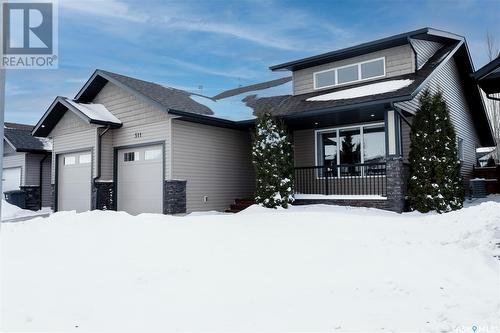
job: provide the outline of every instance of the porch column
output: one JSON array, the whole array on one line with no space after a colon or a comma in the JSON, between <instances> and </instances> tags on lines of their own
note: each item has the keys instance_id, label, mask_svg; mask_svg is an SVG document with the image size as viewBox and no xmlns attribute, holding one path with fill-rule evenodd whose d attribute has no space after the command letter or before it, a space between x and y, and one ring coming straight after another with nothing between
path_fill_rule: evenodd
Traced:
<instances>
[{"instance_id":1,"label":"porch column","mask_svg":"<svg viewBox=\"0 0 500 333\"><path fill-rule=\"evenodd\" d=\"M401 148L402 144L401 143L401 120L398 113L393 110L387 110L385 114L386 140L386 157L393 156L401 156L402 149Z\"/></svg>"},{"instance_id":2,"label":"porch column","mask_svg":"<svg viewBox=\"0 0 500 333\"><path fill-rule=\"evenodd\" d=\"M401 142L401 120L398 113L393 110L387 110L385 115L386 135L386 169L387 191L387 209L393 211L400 213L404 211L405 207L406 183L406 173L402 155Z\"/></svg>"}]
</instances>

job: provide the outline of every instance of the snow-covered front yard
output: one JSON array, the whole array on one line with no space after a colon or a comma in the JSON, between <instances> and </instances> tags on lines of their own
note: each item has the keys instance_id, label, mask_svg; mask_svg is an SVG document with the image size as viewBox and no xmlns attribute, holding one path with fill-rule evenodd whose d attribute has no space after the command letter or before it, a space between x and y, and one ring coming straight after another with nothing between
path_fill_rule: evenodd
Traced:
<instances>
[{"instance_id":1,"label":"snow-covered front yard","mask_svg":"<svg viewBox=\"0 0 500 333\"><path fill-rule=\"evenodd\" d=\"M500 225L500 202L483 202L459 211L441 215L410 213L401 215L377 210L316 205L274 211L254 206L236 215L210 214L194 214L184 217L153 215L132 216L117 212L57 213L48 218L15 223L3 223L1 232L2 288L1 329L32 331L174 331L375 331L445 331L470 332L473 325L478 327L477 332L499 332L499 261L492 257L494 236Z\"/></svg>"}]
</instances>

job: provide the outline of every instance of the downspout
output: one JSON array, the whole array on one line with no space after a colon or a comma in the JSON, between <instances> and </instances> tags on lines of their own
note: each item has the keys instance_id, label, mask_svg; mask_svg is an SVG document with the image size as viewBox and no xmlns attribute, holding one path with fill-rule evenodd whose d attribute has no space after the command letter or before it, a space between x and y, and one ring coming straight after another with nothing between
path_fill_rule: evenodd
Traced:
<instances>
[{"instance_id":1,"label":"downspout","mask_svg":"<svg viewBox=\"0 0 500 333\"><path fill-rule=\"evenodd\" d=\"M46 159L49 155L50 154L45 154L45 156L41 159L39 167L39 182L40 190L39 200L40 202L39 207L40 211L42 208L43 190L43 164Z\"/></svg>"}]
</instances>

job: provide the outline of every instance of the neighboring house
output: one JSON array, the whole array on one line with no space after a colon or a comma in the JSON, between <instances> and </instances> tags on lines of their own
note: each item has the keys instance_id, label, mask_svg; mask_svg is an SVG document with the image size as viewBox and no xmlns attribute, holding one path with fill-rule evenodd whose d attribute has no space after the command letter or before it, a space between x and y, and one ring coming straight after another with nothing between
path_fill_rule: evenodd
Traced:
<instances>
[{"instance_id":1,"label":"neighboring house","mask_svg":"<svg viewBox=\"0 0 500 333\"><path fill-rule=\"evenodd\" d=\"M500 96L493 96L496 94L500 94L500 54L498 57L478 70L472 75L476 80L478 84L481 88L486 94L488 98L498 101L500 101Z\"/></svg>"},{"instance_id":2,"label":"neighboring house","mask_svg":"<svg viewBox=\"0 0 500 333\"><path fill-rule=\"evenodd\" d=\"M21 124L9 123L5 123L4 134L4 147L3 168L2 187L4 192L12 190L24 190L26 193L26 207L30 209L37 210L43 207L50 207L52 204L51 181L50 173L51 167L51 145L50 140L43 138L33 137L31 133L33 126Z\"/></svg>"},{"instance_id":3,"label":"neighboring house","mask_svg":"<svg viewBox=\"0 0 500 333\"><path fill-rule=\"evenodd\" d=\"M57 97L33 130L33 135L53 138L54 147L52 179L57 210L119 209L133 213L150 212L179 213L203 210L224 210L236 198L252 197L255 182L251 159L251 133L254 127L256 114L269 111L287 124L294 141L296 203L320 202L375 207L401 212L404 208L405 186L411 121L419 105L418 98L423 90L442 91L450 110L451 119L455 127L463 175L466 180L471 176L477 147L493 145L493 137L479 90L471 75L473 67L464 38L447 32L426 28L341 50L273 66L271 70L290 70L293 76L222 92L212 98L100 70L96 71L74 99Z\"/></svg>"}]
</instances>

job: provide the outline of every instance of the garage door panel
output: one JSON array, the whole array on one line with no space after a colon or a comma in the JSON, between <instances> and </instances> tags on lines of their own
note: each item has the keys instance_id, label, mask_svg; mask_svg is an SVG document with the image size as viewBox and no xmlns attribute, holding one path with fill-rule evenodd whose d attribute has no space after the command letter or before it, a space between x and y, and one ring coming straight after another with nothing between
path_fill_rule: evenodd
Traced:
<instances>
[{"instance_id":1,"label":"garage door panel","mask_svg":"<svg viewBox=\"0 0 500 333\"><path fill-rule=\"evenodd\" d=\"M22 171L21 167L16 167L12 168L7 168L3 169L2 182L2 188L3 192L9 191L12 190L18 190L20 189L21 181L21 171Z\"/></svg>"},{"instance_id":2,"label":"garage door panel","mask_svg":"<svg viewBox=\"0 0 500 333\"><path fill-rule=\"evenodd\" d=\"M139 148L125 149L118 151L117 200L118 210L126 211L131 214L150 213L162 213L163 189L163 150L161 146L148 146Z\"/></svg>"},{"instance_id":3,"label":"garage door panel","mask_svg":"<svg viewBox=\"0 0 500 333\"><path fill-rule=\"evenodd\" d=\"M58 210L61 211L75 210L78 212L83 212L91 209L90 201L91 199L91 154L89 150L88 152L72 153L59 155L58 166Z\"/></svg>"}]
</instances>

